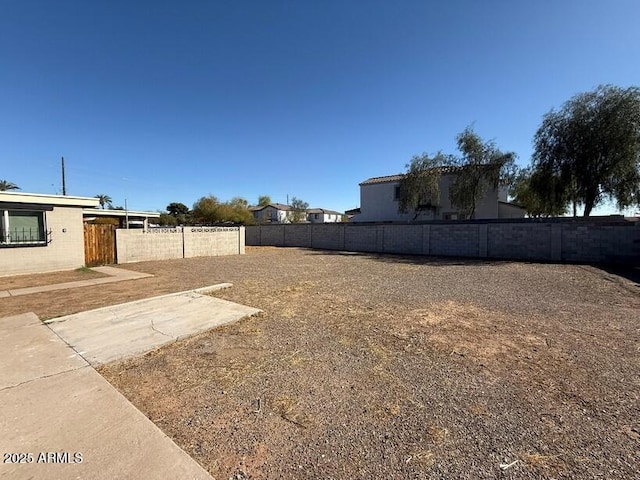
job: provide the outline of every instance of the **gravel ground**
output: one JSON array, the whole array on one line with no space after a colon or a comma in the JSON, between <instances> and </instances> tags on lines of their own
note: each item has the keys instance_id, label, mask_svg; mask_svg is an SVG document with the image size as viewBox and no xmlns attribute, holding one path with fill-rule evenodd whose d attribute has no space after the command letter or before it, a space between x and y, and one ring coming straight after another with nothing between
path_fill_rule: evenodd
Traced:
<instances>
[{"instance_id":1,"label":"gravel ground","mask_svg":"<svg viewBox=\"0 0 640 480\"><path fill-rule=\"evenodd\" d=\"M45 317L107 304L227 281L235 286L215 295L264 310L263 314L181 341L134 359L104 366L99 371L166 433L218 479L301 478L305 479L388 478L640 478L640 288L636 282L594 267L351 254L265 247L248 249L248 255L133 264L125 267L157 275L153 278L75 291L74 307L37 295L23 297L23 305ZM2 308L18 308L2 300Z\"/></svg>"}]
</instances>

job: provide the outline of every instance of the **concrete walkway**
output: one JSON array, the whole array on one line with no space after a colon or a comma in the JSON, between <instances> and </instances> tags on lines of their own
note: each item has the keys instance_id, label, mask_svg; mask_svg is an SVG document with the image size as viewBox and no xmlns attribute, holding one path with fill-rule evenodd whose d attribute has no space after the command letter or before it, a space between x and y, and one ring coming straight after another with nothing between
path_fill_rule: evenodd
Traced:
<instances>
[{"instance_id":1,"label":"concrete walkway","mask_svg":"<svg viewBox=\"0 0 640 480\"><path fill-rule=\"evenodd\" d=\"M211 479L210 475L119 393L33 313L0 319L0 448L0 452L26 455L12 457L29 463L0 463L0 477L10 479L46 478L51 479L76 478L106 479L151 478Z\"/></svg>"},{"instance_id":2,"label":"concrete walkway","mask_svg":"<svg viewBox=\"0 0 640 480\"><path fill-rule=\"evenodd\" d=\"M92 270L108 275L108 277L97 278L56 284L0 291L0 298L18 296L50 291L98 285L142 278L152 277L153 275L113 267L104 266L100 267L93 267Z\"/></svg>"}]
</instances>

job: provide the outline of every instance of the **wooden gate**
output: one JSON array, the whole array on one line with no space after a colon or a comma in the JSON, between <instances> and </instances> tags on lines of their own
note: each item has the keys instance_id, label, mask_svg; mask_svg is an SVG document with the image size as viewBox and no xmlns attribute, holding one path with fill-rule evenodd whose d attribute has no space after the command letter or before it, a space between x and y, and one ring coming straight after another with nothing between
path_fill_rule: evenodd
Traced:
<instances>
[{"instance_id":1,"label":"wooden gate","mask_svg":"<svg viewBox=\"0 0 640 480\"><path fill-rule=\"evenodd\" d=\"M84 237L85 265L89 267L94 266L113 264L116 263L116 245L115 234L116 226L107 224L84 224Z\"/></svg>"}]
</instances>

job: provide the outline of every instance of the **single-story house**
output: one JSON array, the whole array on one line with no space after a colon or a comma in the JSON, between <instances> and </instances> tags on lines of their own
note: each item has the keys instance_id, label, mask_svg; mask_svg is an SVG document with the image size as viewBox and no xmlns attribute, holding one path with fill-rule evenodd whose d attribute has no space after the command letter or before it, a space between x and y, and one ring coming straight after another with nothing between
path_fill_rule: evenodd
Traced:
<instances>
[{"instance_id":1,"label":"single-story house","mask_svg":"<svg viewBox=\"0 0 640 480\"><path fill-rule=\"evenodd\" d=\"M307 221L311 223L334 223L341 222L343 214L339 212L331 210L320 208L313 208L307 210Z\"/></svg>"},{"instance_id":2,"label":"single-story house","mask_svg":"<svg viewBox=\"0 0 640 480\"><path fill-rule=\"evenodd\" d=\"M156 212L137 211L131 210L87 208L83 210L83 221L86 223L111 223L119 228L147 228L156 221L160 217L160 213Z\"/></svg>"},{"instance_id":3,"label":"single-story house","mask_svg":"<svg viewBox=\"0 0 640 480\"><path fill-rule=\"evenodd\" d=\"M98 198L39 194L16 192L0 192L0 276L67 270L83 266L85 262L84 249L83 209L98 206Z\"/></svg>"},{"instance_id":4,"label":"single-story house","mask_svg":"<svg viewBox=\"0 0 640 480\"><path fill-rule=\"evenodd\" d=\"M350 222L400 222L442 220L457 220L464 219L462 213L450 202L449 191L456 175L456 167L445 167L440 178L440 198L437 206L431 209L420 211L417 215L413 212L401 213L399 209L399 201L400 183L403 178L404 174L370 178L360 183L360 213L354 215ZM476 203L474 219L522 218L525 216L525 210L518 206L508 202L506 188L489 189L489 191Z\"/></svg>"}]
</instances>

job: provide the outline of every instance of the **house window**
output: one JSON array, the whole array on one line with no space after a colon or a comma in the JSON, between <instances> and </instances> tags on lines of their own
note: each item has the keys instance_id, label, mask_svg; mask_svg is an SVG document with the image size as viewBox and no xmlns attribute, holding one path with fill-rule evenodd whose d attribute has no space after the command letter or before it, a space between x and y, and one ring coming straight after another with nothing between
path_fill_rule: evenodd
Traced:
<instances>
[{"instance_id":1,"label":"house window","mask_svg":"<svg viewBox=\"0 0 640 480\"><path fill-rule=\"evenodd\" d=\"M394 199L395 201L399 200L400 196L400 186L398 185L397 184L394 188Z\"/></svg>"},{"instance_id":2,"label":"house window","mask_svg":"<svg viewBox=\"0 0 640 480\"><path fill-rule=\"evenodd\" d=\"M319 214L317 213L314 214L314 219L318 220L319 218Z\"/></svg>"},{"instance_id":3,"label":"house window","mask_svg":"<svg viewBox=\"0 0 640 480\"><path fill-rule=\"evenodd\" d=\"M0 243L7 245L46 245L47 242L44 211L0 210Z\"/></svg>"}]
</instances>

